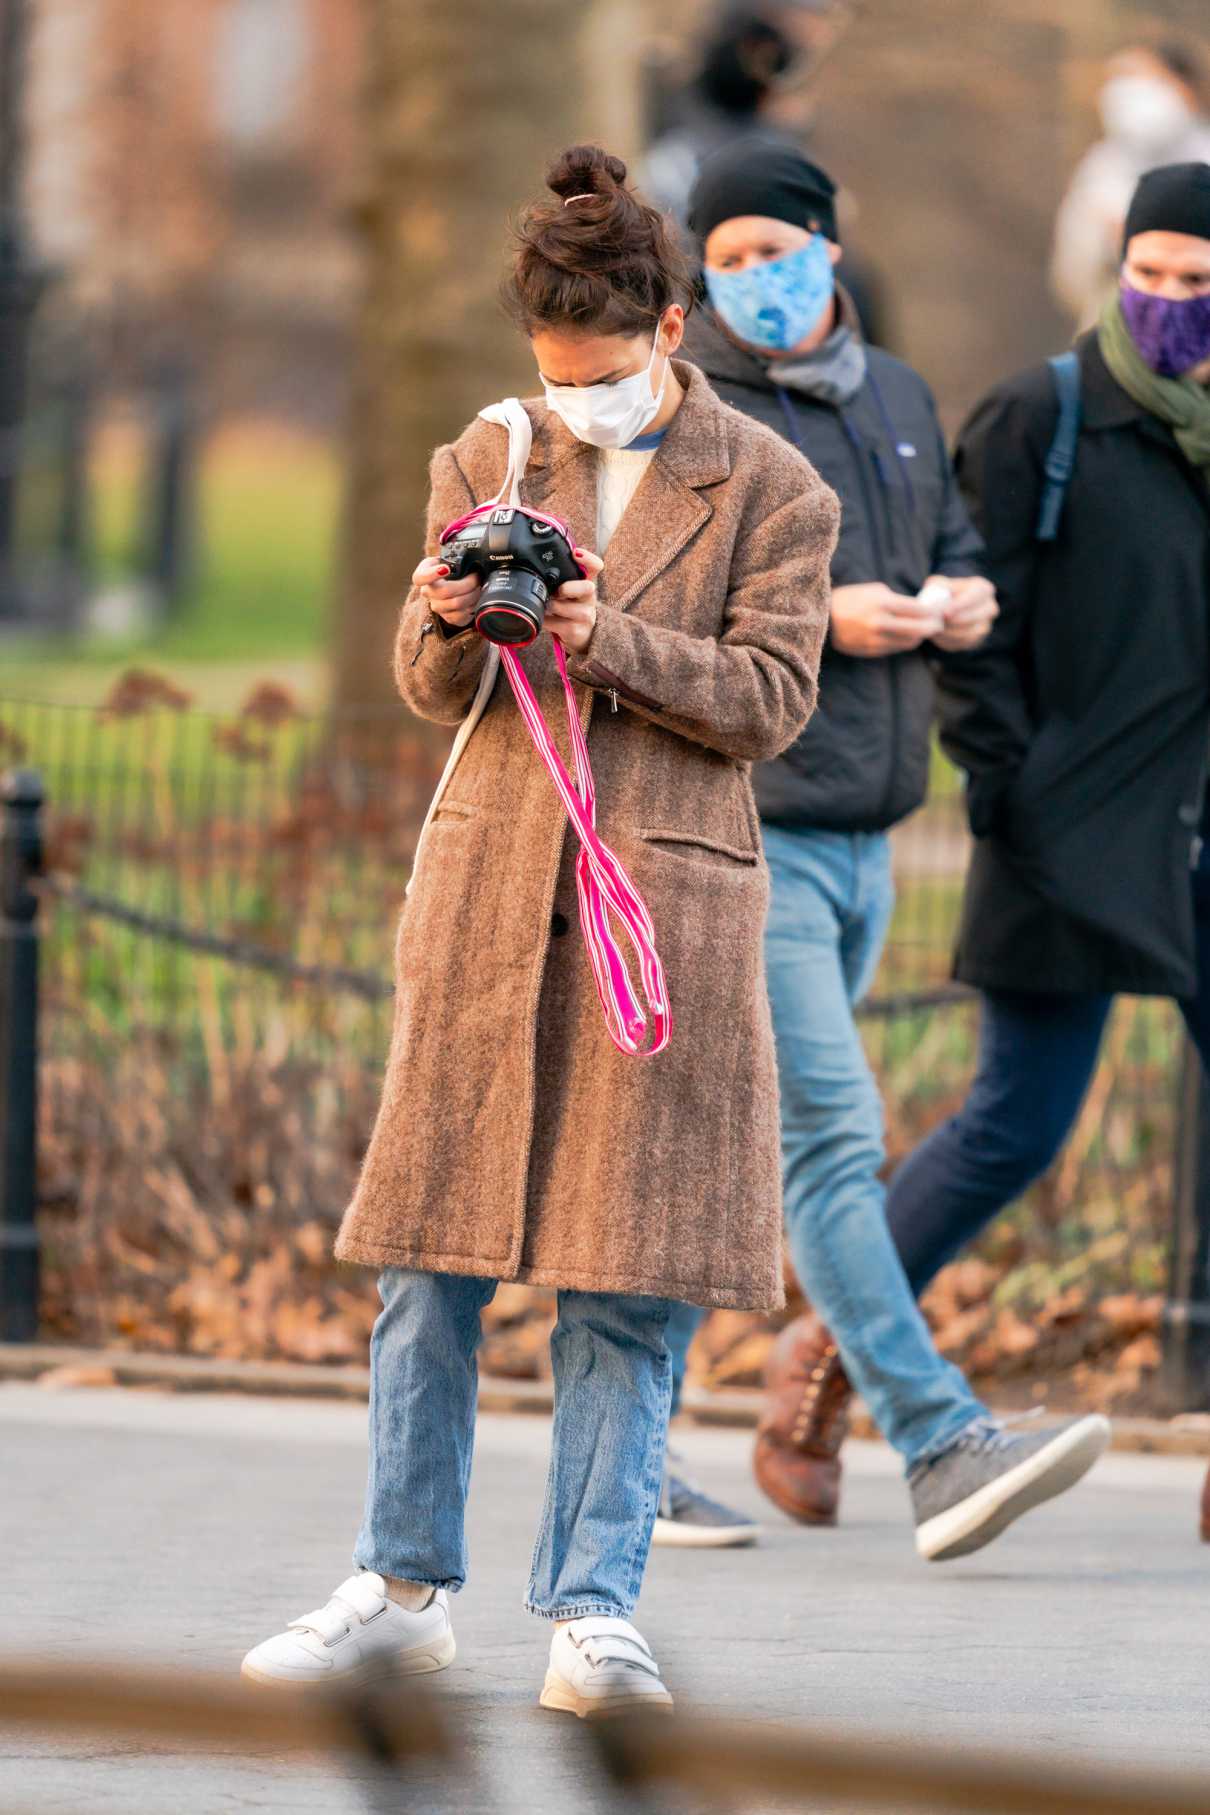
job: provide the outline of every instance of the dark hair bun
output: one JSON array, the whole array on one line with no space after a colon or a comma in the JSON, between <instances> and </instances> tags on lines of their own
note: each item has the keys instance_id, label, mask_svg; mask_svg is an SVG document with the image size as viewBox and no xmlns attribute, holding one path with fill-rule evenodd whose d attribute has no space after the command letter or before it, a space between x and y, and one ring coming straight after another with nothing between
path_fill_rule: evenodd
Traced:
<instances>
[{"instance_id":1,"label":"dark hair bun","mask_svg":"<svg viewBox=\"0 0 1210 1815\"><path fill-rule=\"evenodd\" d=\"M601 195L624 188L628 170L622 160L598 147L589 145L579 145L567 149L556 159L547 172L547 185L564 203L576 196Z\"/></svg>"},{"instance_id":2,"label":"dark hair bun","mask_svg":"<svg viewBox=\"0 0 1210 1815\"><path fill-rule=\"evenodd\" d=\"M525 210L517 225L515 263L502 291L506 308L527 334L554 326L604 334L650 334L671 302L678 302L688 310L694 298L690 276L671 223L628 186L625 163L598 146L578 145L566 149L548 169L547 184L555 199L543 198Z\"/></svg>"}]
</instances>

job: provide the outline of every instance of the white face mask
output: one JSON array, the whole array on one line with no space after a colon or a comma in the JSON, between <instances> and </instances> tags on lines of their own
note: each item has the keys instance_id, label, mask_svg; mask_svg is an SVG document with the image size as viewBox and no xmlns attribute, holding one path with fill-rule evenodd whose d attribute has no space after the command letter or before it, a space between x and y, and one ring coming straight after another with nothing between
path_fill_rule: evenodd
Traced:
<instances>
[{"instance_id":1,"label":"white face mask","mask_svg":"<svg viewBox=\"0 0 1210 1815\"><path fill-rule=\"evenodd\" d=\"M1145 153L1174 144L1191 123L1191 112L1177 89L1167 82L1146 76L1119 76L1110 80L1100 92L1099 106L1103 124L1108 135L1129 147Z\"/></svg>"},{"instance_id":2,"label":"white face mask","mask_svg":"<svg viewBox=\"0 0 1210 1815\"><path fill-rule=\"evenodd\" d=\"M645 430L658 412L668 374L669 360L665 360L664 373L658 393L652 391L651 376L657 353L659 332L657 328L648 365L643 372L613 382L584 387L555 385L544 381L547 404L562 420L575 437L598 448L613 449L625 447Z\"/></svg>"}]
</instances>

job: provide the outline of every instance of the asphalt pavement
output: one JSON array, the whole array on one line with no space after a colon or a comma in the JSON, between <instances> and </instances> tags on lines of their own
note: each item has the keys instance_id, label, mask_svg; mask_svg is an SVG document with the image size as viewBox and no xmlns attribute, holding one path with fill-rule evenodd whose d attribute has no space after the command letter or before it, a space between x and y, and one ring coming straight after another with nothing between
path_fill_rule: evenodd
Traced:
<instances>
[{"instance_id":1,"label":"asphalt pavement","mask_svg":"<svg viewBox=\"0 0 1210 1815\"><path fill-rule=\"evenodd\" d=\"M740 1432L688 1430L677 1439L694 1474L715 1493L767 1518L763 1543L749 1552L655 1551L638 1617L682 1706L700 1713L868 1733L878 1741L966 1742L1099 1762L1210 1768L1206 1695L1210 1674L1210 1547L1197 1543L1195 1506L1204 1464L1194 1458L1109 1455L1073 1494L1033 1514L983 1553L950 1565L922 1565L913 1552L906 1494L892 1453L877 1444L850 1444L842 1527L799 1531L763 1505L747 1471L749 1438ZM11 1383L0 1387L0 1657L235 1672L244 1649L324 1598L347 1573L363 1482L365 1410L356 1405L101 1389L54 1392ZM520 1609L541 1493L548 1434L543 1418L485 1416L481 1421L470 1512L473 1580L453 1604L459 1659L433 1686L465 1739L468 1773L453 1780L426 1769L399 1807L438 1812L602 1815L613 1805L593 1773L576 1723L535 1708L546 1659L547 1630ZM86 1812L251 1810L353 1812L366 1807L362 1786L314 1759L300 1768L89 1739L52 1739L0 1730L0 1810ZM818 1808L807 1784L795 1807Z\"/></svg>"}]
</instances>

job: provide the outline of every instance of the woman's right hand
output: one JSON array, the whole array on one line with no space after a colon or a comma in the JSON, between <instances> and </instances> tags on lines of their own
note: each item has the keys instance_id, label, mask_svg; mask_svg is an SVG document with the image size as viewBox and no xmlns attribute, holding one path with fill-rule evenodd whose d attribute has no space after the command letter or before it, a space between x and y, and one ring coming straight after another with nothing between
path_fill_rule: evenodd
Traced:
<instances>
[{"instance_id":1,"label":"woman's right hand","mask_svg":"<svg viewBox=\"0 0 1210 1815\"><path fill-rule=\"evenodd\" d=\"M413 583L434 614L451 626L462 629L468 627L472 622L482 588L480 580L474 575L453 582L445 578L451 570L439 555L423 559L413 573Z\"/></svg>"}]
</instances>

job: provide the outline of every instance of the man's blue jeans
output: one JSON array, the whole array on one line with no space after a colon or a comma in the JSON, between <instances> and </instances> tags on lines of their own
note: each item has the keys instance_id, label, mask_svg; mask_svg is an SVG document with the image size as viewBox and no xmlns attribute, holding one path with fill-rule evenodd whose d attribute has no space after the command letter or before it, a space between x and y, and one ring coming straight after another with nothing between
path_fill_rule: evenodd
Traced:
<instances>
[{"instance_id":1,"label":"man's blue jeans","mask_svg":"<svg viewBox=\"0 0 1210 1815\"><path fill-rule=\"evenodd\" d=\"M914 1291L922 1291L934 1274L1049 1168L1071 1131L1094 1073L1103 1032L1114 999L1107 994L988 992L983 995L978 1070L969 1095L957 1114L931 1132L896 1173L889 1194L888 1221ZM1179 1003L1187 1030L1210 1074L1210 846L1206 844L1191 879L1198 970L1202 985L1197 995Z\"/></svg>"},{"instance_id":2,"label":"man's blue jeans","mask_svg":"<svg viewBox=\"0 0 1210 1815\"><path fill-rule=\"evenodd\" d=\"M561 1292L551 1346L555 1399L550 1469L526 1606L541 1618L566 1619L599 1613L629 1617L639 1594L658 1505L671 1393L671 1364L664 1338L670 1302L656 1298ZM473 1448L481 1312L495 1293L496 1281L387 1268L378 1280L383 1306L371 1340L370 1453L365 1513L354 1556L357 1566L400 1579L458 1591L467 1573L464 1516Z\"/></svg>"},{"instance_id":3,"label":"man's blue jeans","mask_svg":"<svg viewBox=\"0 0 1210 1815\"><path fill-rule=\"evenodd\" d=\"M765 952L779 1068L786 1228L793 1266L810 1301L837 1341L847 1372L880 1428L910 1467L948 1447L973 1420L988 1415L958 1370L939 1356L912 1294L887 1226L881 1171L884 1161L882 1106L854 1018L854 1008L873 980L893 910L889 839L884 835L764 827L764 844L773 882ZM679 1387L689 1343L703 1313L677 1306L670 1319L667 1338Z\"/></svg>"}]
</instances>

